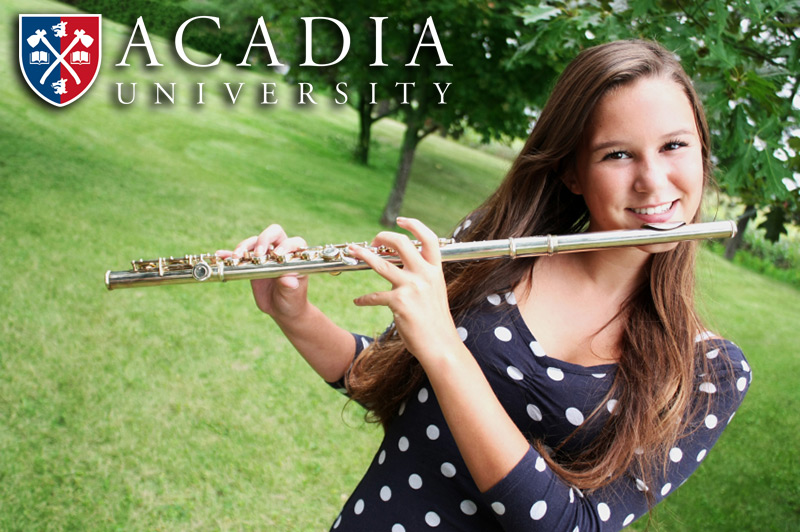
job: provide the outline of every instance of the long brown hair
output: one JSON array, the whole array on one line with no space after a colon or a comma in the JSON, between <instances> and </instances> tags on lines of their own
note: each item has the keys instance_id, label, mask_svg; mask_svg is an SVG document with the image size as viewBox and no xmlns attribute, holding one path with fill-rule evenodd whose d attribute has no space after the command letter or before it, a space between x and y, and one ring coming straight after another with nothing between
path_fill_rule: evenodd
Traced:
<instances>
[{"instance_id":1,"label":"long brown hair","mask_svg":"<svg viewBox=\"0 0 800 532\"><path fill-rule=\"evenodd\" d=\"M697 247L695 242L682 242L670 251L653 255L647 266L647 280L628 299L620 310L625 325L615 379L608 396L618 399L618 405L588 449L560 464L543 453L551 465L566 481L582 489L598 488L632 469L643 480L654 474L656 464L666 464L667 450L686 428L696 366L699 362L695 359L694 338L703 329L694 307L694 270ZM656 43L644 41L618 41L584 50L561 74L525 145L501 185L474 214L472 224L460 236L463 241L497 239L529 235L574 233L586 229L589 214L582 197L571 193L561 179L575 161L586 125L600 99L613 89L645 77L663 77L677 82L684 90L693 109L702 146L705 184L710 180L711 169L708 128L699 99L676 57ZM387 425L396 414L401 403L421 384L425 373L392 329L358 358L347 380L351 397L368 407L370 419ZM530 271L535 258L444 264L451 312L456 320L490 293L516 287Z\"/></svg>"}]
</instances>

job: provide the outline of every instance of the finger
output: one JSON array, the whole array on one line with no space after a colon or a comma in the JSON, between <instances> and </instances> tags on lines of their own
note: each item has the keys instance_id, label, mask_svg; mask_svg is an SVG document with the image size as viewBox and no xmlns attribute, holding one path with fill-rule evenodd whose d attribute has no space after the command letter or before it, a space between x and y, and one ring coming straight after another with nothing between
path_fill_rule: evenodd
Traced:
<instances>
[{"instance_id":1,"label":"finger","mask_svg":"<svg viewBox=\"0 0 800 532\"><path fill-rule=\"evenodd\" d=\"M283 228L279 225L275 224L271 224L260 233L253 249L256 256L263 256L271 249L287 239L287 236Z\"/></svg>"},{"instance_id":2,"label":"finger","mask_svg":"<svg viewBox=\"0 0 800 532\"><path fill-rule=\"evenodd\" d=\"M245 252L252 250L257 240L258 236L251 236L238 244L233 251L232 255L237 258L241 258Z\"/></svg>"},{"instance_id":3,"label":"finger","mask_svg":"<svg viewBox=\"0 0 800 532\"><path fill-rule=\"evenodd\" d=\"M296 236L287 238L275 246L274 253L277 255L282 255L296 251L300 249L308 247L306 242L303 238L298 236Z\"/></svg>"},{"instance_id":4,"label":"finger","mask_svg":"<svg viewBox=\"0 0 800 532\"><path fill-rule=\"evenodd\" d=\"M391 295L390 292L373 292L375 293L366 294L353 300L356 306L388 306Z\"/></svg>"},{"instance_id":5,"label":"finger","mask_svg":"<svg viewBox=\"0 0 800 532\"><path fill-rule=\"evenodd\" d=\"M441 263L441 251L438 237L434 231L428 227L418 219L398 217L396 221L398 226L411 232L414 236L422 245L421 254L423 259L432 265L437 265Z\"/></svg>"},{"instance_id":6,"label":"finger","mask_svg":"<svg viewBox=\"0 0 800 532\"><path fill-rule=\"evenodd\" d=\"M403 274L402 270L395 265L382 258L370 250L355 244L349 244L348 249L349 253L355 258L365 262L379 275L395 286L401 282Z\"/></svg>"},{"instance_id":7,"label":"finger","mask_svg":"<svg viewBox=\"0 0 800 532\"><path fill-rule=\"evenodd\" d=\"M386 246L396 251L406 269L413 270L417 267L423 265L424 261L416 245L412 243L409 237L403 234L388 231L379 233L375 238L373 242L373 246Z\"/></svg>"}]
</instances>

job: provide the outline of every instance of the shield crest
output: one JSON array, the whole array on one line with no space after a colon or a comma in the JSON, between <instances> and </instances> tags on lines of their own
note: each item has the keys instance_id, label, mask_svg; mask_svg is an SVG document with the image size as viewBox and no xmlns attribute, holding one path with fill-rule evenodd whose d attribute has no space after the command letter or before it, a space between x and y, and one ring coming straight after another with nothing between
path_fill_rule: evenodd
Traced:
<instances>
[{"instance_id":1,"label":"shield crest","mask_svg":"<svg viewBox=\"0 0 800 532\"><path fill-rule=\"evenodd\" d=\"M31 89L47 102L59 107L65 106L75 101L87 91L97 77L101 60L101 15L43 15L19 14L19 62L23 75Z\"/></svg>"}]
</instances>

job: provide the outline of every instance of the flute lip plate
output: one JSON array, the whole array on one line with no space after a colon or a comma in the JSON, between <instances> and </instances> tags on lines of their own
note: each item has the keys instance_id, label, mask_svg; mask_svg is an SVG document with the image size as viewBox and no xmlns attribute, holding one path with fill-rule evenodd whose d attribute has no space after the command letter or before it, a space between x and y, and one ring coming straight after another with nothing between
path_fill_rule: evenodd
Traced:
<instances>
[{"instance_id":1,"label":"flute lip plate","mask_svg":"<svg viewBox=\"0 0 800 532\"><path fill-rule=\"evenodd\" d=\"M676 221L678 222L655 223L647 223L642 225L642 229L649 229L661 231L666 231L674 229L686 225L686 222L682 221Z\"/></svg>"}]
</instances>

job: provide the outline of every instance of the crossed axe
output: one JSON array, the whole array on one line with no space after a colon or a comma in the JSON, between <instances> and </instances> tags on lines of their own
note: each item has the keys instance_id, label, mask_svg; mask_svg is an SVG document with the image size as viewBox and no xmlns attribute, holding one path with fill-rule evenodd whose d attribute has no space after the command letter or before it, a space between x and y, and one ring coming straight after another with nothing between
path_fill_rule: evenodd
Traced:
<instances>
[{"instance_id":1,"label":"crossed axe","mask_svg":"<svg viewBox=\"0 0 800 532\"><path fill-rule=\"evenodd\" d=\"M87 48L92 45L94 39L90 36L85 34L85 30L78 30L74 31L75 37L66 49L63 54L59 54L48 41L45 35L46 30L36 30L35 33L27 38L28 44L33 48L37 46L42 41L57 59L46 71L40 80L40 84L44 84L45 80L57 65L63 64L73 77L76 83L80 85L80 79L72 67L67 63L65 59L74 46L80 41Z\"/></svg>"}]
</instances>

